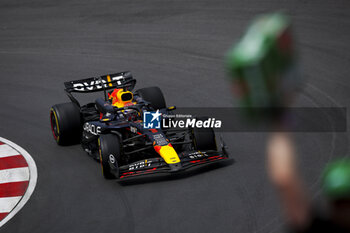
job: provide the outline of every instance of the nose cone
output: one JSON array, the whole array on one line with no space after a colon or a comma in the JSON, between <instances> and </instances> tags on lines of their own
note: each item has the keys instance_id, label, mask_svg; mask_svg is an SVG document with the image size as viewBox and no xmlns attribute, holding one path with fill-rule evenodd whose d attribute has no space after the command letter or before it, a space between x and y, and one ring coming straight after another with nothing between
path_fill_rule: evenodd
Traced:
<instances>
[{"instance_id":1,"label":"nose cone","mask_svg":"<svg viewBox=\"0 0 350 233\"><path fill-rule=\"evenodd\" d=\"M164 160L167 164L175 164L180 162L179 156L178 155L175 150L170 143L168 145L160 146L154 146L154 148Z\"/></svg>"}]
</instances>

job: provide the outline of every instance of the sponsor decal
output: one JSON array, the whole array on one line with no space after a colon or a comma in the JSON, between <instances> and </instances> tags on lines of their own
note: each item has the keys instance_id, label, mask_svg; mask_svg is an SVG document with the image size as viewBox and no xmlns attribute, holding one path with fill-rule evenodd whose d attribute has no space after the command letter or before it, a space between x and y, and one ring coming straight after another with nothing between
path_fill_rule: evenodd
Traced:
<instances>
[{"instance_id":1,"label":"sponsor decal","mask_svg":"<svg viewBox=\"0 0 350 233\"><path fill-rule=\"evenodd\" d=\"M92 90L101 89L104 87L108 87L108 82L105 80L102 79L98 80L91 80L90 82L74 83L73 86L74 90L81 91L88 90ZM115 81L118 80L123 79L123 76L114 76L116 77L111 77L111 81ZM121 81L117 81L117 84L120 85L122 84Z\"/></svg>"},{"instance_id":2,"label":"sponsor decal","mask_svg":"<svg viewBox=\"0 0 350 233\"><path fill-rule=\"evenodd\" d=\"M204 152L194 152L192 153L191 153L188 155L190 159L196 159L204 157L208 157L208 155Z\"/></svg>"},{"instance_id":3,"label":"sponsor decal","mask_svg":"<svg viewBox=\"0 0 350 233\"><path fill-rule=\"evenodd\" d=\"M115 158L111 153L109 156L109 160L113 165L115 162Z\"/></svg>"},{"instance_id":4,"label":"sponsor decal","mask_svg":"<svg viewBox=\"0 0 350 233\"><path fill-rule=\"evenodd\" d=\"M132 133L137 133L137 128L132 126L131 125L130 130Z\"/></svg>"},{"instance_id":5,"label":"sponsor decal","mask_svg":"<svg viewBox=\"0 0 350 233\"><path fill-rule=\"evenodd\" d=\"M160 114L158 109L156 112L149 112L145 111L143 115L144 128L147 129L160 129L161 127L161 117L160 119L161 113Z\"/></svg>"},{"instance_id":6,"label":"sponsor decal","mask_svg":"<svg viewBox=\"0 0 350 233\"><path fill-rule=\"evenodd\" d=\"M165 137L161 134L156 134L152 135L156 145L161 146L167 145L168 143Z\"/></svg>"},{"instance_id":7,"label":"sponsor decal","mask_svg":"<svg viewBox=\"0 0 350 233\"><path fill-rule=\"evenodd\" d=\"M135 162L135 163L129 165L129 170L133 170L146 167L150 167L152 162L148 160L144 160L144 161Z\"/></svg>"},{"instance_id":8,"label":"sponsor decal","mask_svg":"<svg viewBox=\"0 0 350 233\"><path fill-rule=\"evenodd\" d=\"M83 127L84 131L88 132L94 135L98 135L101 134L101 127L99 126L93 125L89 123L85 123Z\"/></svg>"}]
</instances>

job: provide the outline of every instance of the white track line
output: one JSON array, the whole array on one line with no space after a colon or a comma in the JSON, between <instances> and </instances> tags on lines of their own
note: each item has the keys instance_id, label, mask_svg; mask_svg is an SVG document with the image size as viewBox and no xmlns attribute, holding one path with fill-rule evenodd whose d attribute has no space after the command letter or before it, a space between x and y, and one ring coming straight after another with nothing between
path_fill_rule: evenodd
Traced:
<instances>
[{"instance_id":1,"label":"white track line","mask_svg":"<svg viewBox=\"0 0 350 233\"><path fill-rule=\"evenodd\" d=\"M17 182L21 181L25 181L29 180L29 171L28 167L25 167L21 168L16 168L10 169L0 170L0 184L4 183Z\"/></svg>"},{"instance_id":2,"label":"white track line","mask_svg":"<svg viewBox=\"0 0 350 233\"><path fill-rule=\"evenodd\" d=\"M15 207L0 223L0 227L2 226L13 217L14 217L17 212L25 205L34 191L37 181L38 174L37 173L37 168L35 163L33 159L28 152L16 144L4 138L0 137L0 141L1 141L9 145L19 151L21 155L25 158L29 168L29 183L26 192L20 201Z\"/></svg>"},{"instance_id":3,"label":"white track line","mask_svg":"<svg viewBox=\"0 0 350 233\"><path fill-rule=\"evenodd\" d=\"M16 197L12 197L0 198L0 213L6 213L11 211L16 205L20 200L22 197L23 196L20 196Z\"/></svg>"},{"instance_id":4,"label":"white track line","mask_svg":"<svg viewBox=\"0 0 350 233\"><path fill-rule=\"evenodd\" d=\"M0 145L0 158L5 157L13 156L15 155L19 155L19 152L14 149L8 145L4 144L2 145Z\"/></svg>"}]
</instances>

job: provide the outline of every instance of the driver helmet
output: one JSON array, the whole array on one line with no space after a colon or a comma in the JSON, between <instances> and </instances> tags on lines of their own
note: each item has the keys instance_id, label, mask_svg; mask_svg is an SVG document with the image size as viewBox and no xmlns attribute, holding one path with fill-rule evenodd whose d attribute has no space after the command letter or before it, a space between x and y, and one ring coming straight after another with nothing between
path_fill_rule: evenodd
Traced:
<instances>
[{"instance_id":1,"label":"driver helmet","mask_svg":"<svg viewBox=\"0 0 350 233\"><path fill-rule=\"evenodd\" d=\"M113 106L120 108L121 107L127 106L131 104L132 104L133 97L133 93L129 91L125 91L122 89L114 89L112 93L110 93L109 98L111 101Z\"/></svg>"}]
</instances>

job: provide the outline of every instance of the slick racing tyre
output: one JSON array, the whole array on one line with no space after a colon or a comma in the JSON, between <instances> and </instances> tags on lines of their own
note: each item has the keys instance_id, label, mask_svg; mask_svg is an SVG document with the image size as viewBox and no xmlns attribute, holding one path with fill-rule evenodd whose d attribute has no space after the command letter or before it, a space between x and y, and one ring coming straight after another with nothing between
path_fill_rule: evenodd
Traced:
<instances>
[{"instance_id":1,"label":"slick racing tyre","mask_svg":"<svg viewBox=\"0 0 350 233\"><path fill-rule=\"evenodd\" d=\"M71 145L79 143L81 138L82 130L82 123L81 118L80 111L79 107L75 104L71 102L65 103L54 105L50 110L50 119L53 136L56 141L59 145Z\"/></svg>"},{"instance_id":2,"label":"slick racing tyre","mask_svg":"<svg viewBox=\"0 0 350 233\"><path fill-rule=\"evenodd\" d=\"M196 150L217 150L216 140L215 138L215 134L212 128L208 128L202 129L194 128L192 131L193 141L193 145Z\"/></svg>"},{"instance_id":3,"label":"slick racing tyre","mask_svg":"<svg viewBox=\"0 0 350 233\"><path fill-rule=\"evenodd\" d=\"M118 136L110 134L105 134L107 135L101 135L99 138L98 145L99 143L99 149L100 161L102 169L103 176L107 179L114 179L119 177L119 167L118 163L120 162L121 152L121 144Z\"/></svg>"},{"instance_id":4,"label":"slick racing tyre","mask_svg":"<svg viewBox=\"0 0 350 233\"><path fill-rule=\"evenodd\" d=\"M152 107L156 110L159 109L166 108L166 104L164 96L160 88L158 87L146 87L148 88L143 88L138 90L137 92L140 97L146 101L150 102Z\"/></svg>"}]
</instances>

